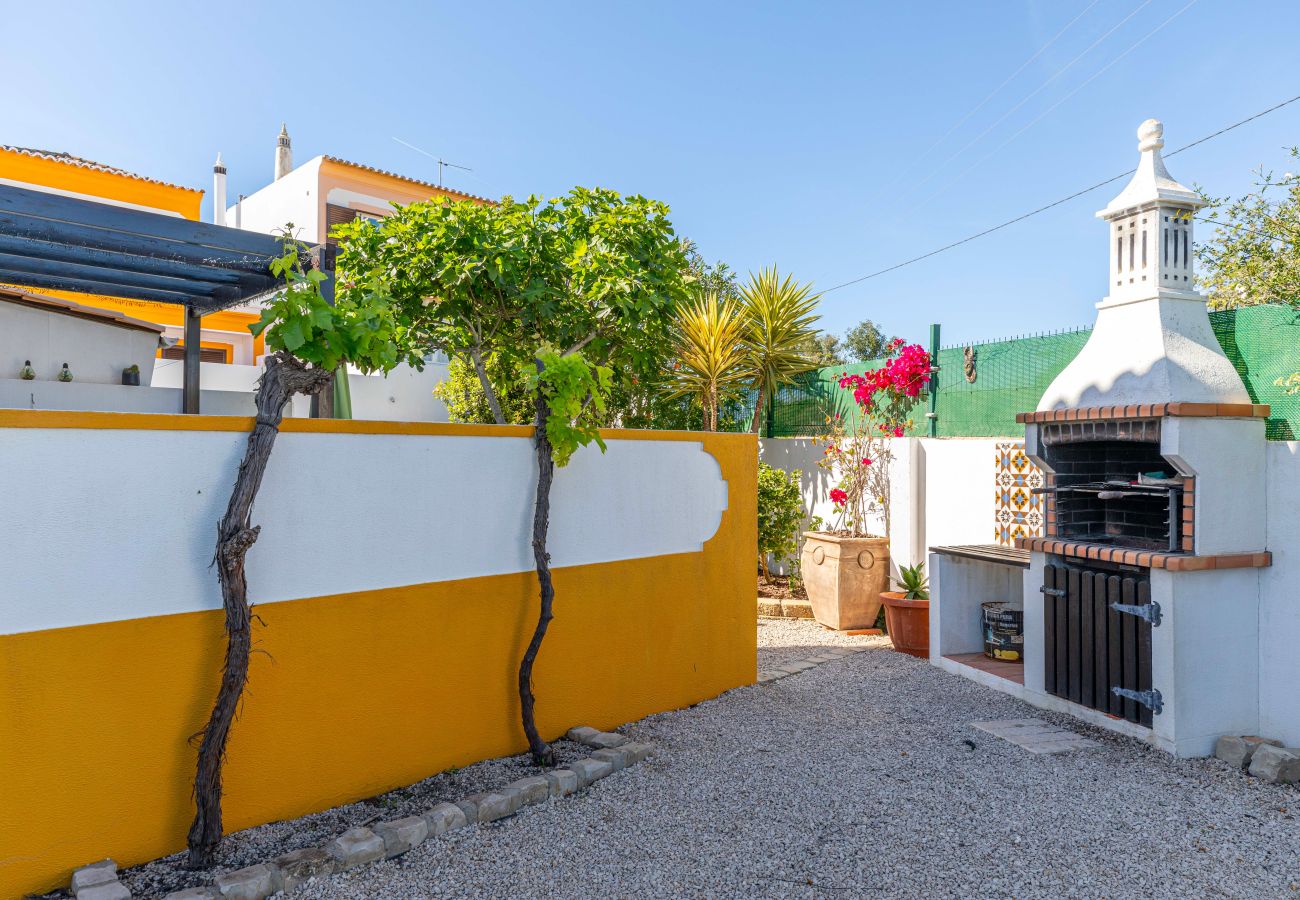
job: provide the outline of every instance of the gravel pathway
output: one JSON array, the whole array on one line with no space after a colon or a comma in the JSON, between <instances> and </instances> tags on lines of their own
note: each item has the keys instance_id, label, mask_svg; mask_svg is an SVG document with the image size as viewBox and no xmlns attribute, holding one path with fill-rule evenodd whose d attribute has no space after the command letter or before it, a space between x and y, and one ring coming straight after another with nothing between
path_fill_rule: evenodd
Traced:
<instances>
[{"instance_id":1,"label":"gravel pathway","mask_svg":"<svg viewBox=\"0 0 1300 900\"><path fill-rule=\"evenodd\" d=\"M572 798L525 809L514 818L429 841L400 858L313 884L297 896L316 898L725 897L1286 897L1300 890L1300 790L1258 783L1214 760L1178 761L1136 742L1033 708L889 649L880 638L844 638L803 620L765 620L759 623L760 669L813 654L826 645L851 644L872 648L768 684L735 690L716 700L628 725L621 731L655 746L659 755ZM1039 757L971 727L974 720L1038 717L1099 741L1099 749Z\"/></svg>"}]
</instances>

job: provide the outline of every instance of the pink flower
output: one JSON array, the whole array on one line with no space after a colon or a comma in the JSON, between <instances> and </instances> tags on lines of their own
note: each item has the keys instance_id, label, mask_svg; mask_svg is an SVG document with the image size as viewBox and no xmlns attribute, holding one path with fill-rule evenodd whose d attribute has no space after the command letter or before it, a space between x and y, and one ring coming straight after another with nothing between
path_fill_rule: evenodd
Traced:
<instances>
[{"instance_id":1,"label":"pink flower","mask_svg":"<svg viewBox=\"0 0 1300 900\"><path fill-rule=\"evenodd\" d=\"M900 426L896 426L893 431L893 436L899 438L903 437L904 433L904 429Z\"/></svg>"},{"instance_id":2,"label":"pink flower","mask_svg":"<svg viewBox=\"0 0 1300 900\"><path fill-rule=\"evenodd\" d=\"M829 495L832 502L838 506L843 506L847 504L848 496L844 490L837 488L831 490Z\"/></svg>"},{"instance_id":3,"label":"pink flower","mask_svg":"<svg viewBox=\"0 0 1300 900\"><path fill-rule=\"evenodd\" d=\"M868 466L872 464L872 459L864 457L861 461L862 466Z\"/></svg>"}]
</instances>

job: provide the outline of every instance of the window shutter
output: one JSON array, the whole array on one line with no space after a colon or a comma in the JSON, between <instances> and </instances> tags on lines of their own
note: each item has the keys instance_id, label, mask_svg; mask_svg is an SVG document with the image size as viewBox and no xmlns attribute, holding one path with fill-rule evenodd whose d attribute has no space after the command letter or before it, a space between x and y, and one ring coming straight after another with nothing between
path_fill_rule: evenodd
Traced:
<instances>
[{"instance_id":1,"label":"window shutter","mask_svg":"<svg viewBox=\"0 0 1300 900\"><path fill-rule=\"evenodd\" d=\"M360 211L337 205L326 203L326 243L331 246L337 246L338 241L332 236L335 226L351 222L360 215Z\"/></svg>"}]
</instances>

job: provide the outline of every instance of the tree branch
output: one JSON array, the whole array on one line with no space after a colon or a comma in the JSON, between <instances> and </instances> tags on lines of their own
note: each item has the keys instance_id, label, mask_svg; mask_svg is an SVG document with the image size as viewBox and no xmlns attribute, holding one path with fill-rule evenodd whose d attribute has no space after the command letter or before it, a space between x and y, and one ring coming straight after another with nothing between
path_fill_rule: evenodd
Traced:
<instances>
[{"instance_id":1,"label":"tree branch","mask_svg":"<svg viewBox=\"0 0 1300 900\"><path fill-rule=\"evenodd\" d=\"M501 425L506 424L496 393L489 381L479 345L475 344L468 350L496 424Z\"/></svg>"}]
</instances>

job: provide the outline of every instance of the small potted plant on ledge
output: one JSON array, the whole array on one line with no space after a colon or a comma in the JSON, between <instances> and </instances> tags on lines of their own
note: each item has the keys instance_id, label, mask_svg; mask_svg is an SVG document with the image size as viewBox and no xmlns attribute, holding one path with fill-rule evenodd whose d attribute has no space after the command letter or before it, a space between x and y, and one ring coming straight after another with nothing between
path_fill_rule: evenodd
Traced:
<instances>
[{"instance_id":1,"label":"small potted plant on ledge","mask_svg":"<svg viewBox=\"0 0 1300 900\"><path fill-rule=\"evenodd\" d=\"M845 375L839 382L841 388L852 393L857 409L847 424L843 415L829 417L827 434L818 440L825 450L817 465L829 473L835 486L829 494L838 516L831 531L808 531L801 557L801 573L815 618L823 625L838 630L870 628L875 625L889 573L889 470L892 454L890 439L902 436L910 422L908 415L930 377L930 356L922 347L895 340L888 345L889 356L882 368L859 375ZM867 529L879 519L884 535L870 535Z\"/></svg>"},{"instance_id":2,"label":"small potted plant on ledge","mask_svg":"<svg viewBox=\"0 0 1300 900\"><path fill-rule=\"evenodd\" d=\"M883 592L880 596L885 608L886 626L895 650L922 658L929 658L929 595L928 578L924 573L924 562L914 566L900 568L900 575L894 582L902 591Z\"/></svg>"},{"instance_id":3,"label":"small potted plant on ledge","mask_svg":"<svg viewBox=\"0 0 1300 900\"><path fill-rule=\"evenodd\" d=\"M138 364L133 364L123 369L122 374L122 384L129 386L140 386L140 370Z\"/></svg>"}]
</instances>

